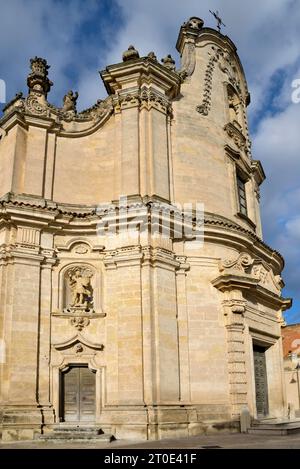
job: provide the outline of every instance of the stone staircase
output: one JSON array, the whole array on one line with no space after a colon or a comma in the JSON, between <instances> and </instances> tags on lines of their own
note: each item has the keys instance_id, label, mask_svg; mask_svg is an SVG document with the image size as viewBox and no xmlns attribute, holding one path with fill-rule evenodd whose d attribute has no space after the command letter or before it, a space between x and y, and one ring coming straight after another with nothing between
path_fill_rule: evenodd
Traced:
<instances>
[{"instance_id":1,"label":"stone staircase","mask_svg":"<svg viewBox=\"0 0 300 469\"><path fill-rule=\"evenodd\" d=\"M48 431L41 435L37 435L37 439L45 441L68 441L77 442L75 441L83 442L83 441L108 443L115 440L114 435L105 433L99 427L93 426L76 425L70 426L72 425L57 424L59 425L54 425L50 431Z\"/></svg>"},{"instance_id":2,"label":"stone staircase","mask_svg":"<svg viewBox=\"0 0 300 469\"><path fill-rule=\"evenodd\" d=\"M264 419L266 420L253 421L250 428L248 430L248 434L275 435L273 436L287 435L300 433L300 419L291 420L269 419Z\"/></svg>"}]
</instances>

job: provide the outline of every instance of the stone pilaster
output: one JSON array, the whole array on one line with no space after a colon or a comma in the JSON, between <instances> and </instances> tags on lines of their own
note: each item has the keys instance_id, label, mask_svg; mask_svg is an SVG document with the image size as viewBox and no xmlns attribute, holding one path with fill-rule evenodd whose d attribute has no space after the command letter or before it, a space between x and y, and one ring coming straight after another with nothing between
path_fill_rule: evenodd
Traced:
<instances>
[{"instance_id":1,"label":"stone pilaster","mask_svg":"<svg viewBox=\"0 0 300 469\"><path fill-rule=\"evenodd\" d=\"M177 256L176 259L179 263L176 273L177 299L178 330L179 361L180 377L180 400L185 403L189 403L191 399L190 390L190 385L189 340L189 324L188 319L187 296L186 277L189 270L190 266L187 262L186 256Z\"/></svg>"},{"instance_id":2,"label":"stone pilaster","mask_svg":"<svg viewBox=\"0 0 300 469\"><path fill-rule=\"evenodd\" d=\"M228 299L223 301L223 305L225 318L225 322L227 333L227 345L228 363L229 381L230 397L232 409L232 419L238 419L243 407L247 405L247 386L246 361L244 335L245 328L244 317L246 302L239 291L231 291Z\"/></svg>"}]
</instances>

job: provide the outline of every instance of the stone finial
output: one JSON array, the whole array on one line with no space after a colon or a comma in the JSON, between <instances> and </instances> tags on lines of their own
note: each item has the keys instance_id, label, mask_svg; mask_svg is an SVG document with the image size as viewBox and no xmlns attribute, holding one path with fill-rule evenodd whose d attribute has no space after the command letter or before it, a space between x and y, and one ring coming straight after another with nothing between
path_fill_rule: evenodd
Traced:
<instances>
[{"instance_id":1,"label":"stone finial","mask_svg":"<svg viewBox=\"0 0 300 469\"><path fill-rule=\"evenodd\" d=\"M152 51L148 53L147 57L153 60L157 61L157 58L154 52Z\"/></svg>"},{"instance_id":2,"label":"stone finial","mask_svg":"<svg viewBox=\"0 0 300 469\"><path fill-rule=\"evenodd\" d=\"M161 60L164 66L169 69L174 71L176 67L175 62L175 61L169 53L166 57Z\"/></svg>"},{"instance_id":3,"label":"stone finial","mask_svg":"<svg viewBox=\"0 0 300 469\"><path fill-rule=\"evenodd\" d=\"M63 102L63 106L62 111L65 112L72 111L76 112L76 105L78 97L78 92L73 93L73 92L71 89L64 97Z\"/></svg>"},{"instance_id":4,"label":"stone finial","mask_svg":"<svg viewBox=\"0 0 300 469\"><path fill-rule=\"evenodd\" d=\"M45 59L36 57L30 60L31 68L31 72L28 76L27 80L27 84L29 89L29 95L33 92L37 92L37 93L46 97L51 88L53 84L48 77L48 71L50 67Z\"/></svg>"},{"instance_id":5,"label":"stone finial","mask_svg":"<svg viewBox=\"0 0 300 469\"><path fill-rule=\"evenodd\" d=\"M201 30L204 24L204 22L201 18L195 17L191 17L188 21L183 24L183 27L189 29L197 30Z\"/></svg>"},{"instance_id":6,"label":"stone finial","mask_svg":"<svg viewBox=\"0 0 300 469\"><path fill-rule=\"evenodd\" d=\"M140 57L138 52L133 45L130 45L128 48L128 50L124 52L122 57L124 62L137 59Z\"/></svg>"}]
</instances>

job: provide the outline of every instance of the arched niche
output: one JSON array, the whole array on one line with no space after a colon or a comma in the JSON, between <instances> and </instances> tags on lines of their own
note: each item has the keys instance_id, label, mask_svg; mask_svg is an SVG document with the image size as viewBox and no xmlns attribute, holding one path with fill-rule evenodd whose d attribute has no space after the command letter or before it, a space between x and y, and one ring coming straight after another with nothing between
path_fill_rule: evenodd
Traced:
<instances>
[{"instance_id":1,"label":"arched niche","mask_svg":"<svg viewBox=\"0 0 300 469\"><path fill-rule=\"evenodd\" d=\"M100 273L90 262L75 262L75 261L66 265L59 271L58 280L58 310L62 312L73 313L80 313L87 314L96 312L97 313L102 313L101 296L101 282Z\"/></svg>"}]
</instances>

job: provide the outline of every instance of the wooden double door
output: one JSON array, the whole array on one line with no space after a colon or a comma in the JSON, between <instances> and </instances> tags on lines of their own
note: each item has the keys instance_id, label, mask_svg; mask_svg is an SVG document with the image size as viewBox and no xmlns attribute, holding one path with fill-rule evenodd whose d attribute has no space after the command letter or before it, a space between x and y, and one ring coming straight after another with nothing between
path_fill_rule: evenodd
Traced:
<instances>
[{"instance_id":1,"label":"wooden double door","mask_svg":"<svg viewBox=\"0 0 300 469\"><path fill-rule=\"evenodd\" d=\"M60 403L60 410L61 420L67 422L91 422L95 421L95 413L96 407L95 403L96 399L96 388L95 373L86 366L71 366L66 372L62 373L61 378Z\"/></svg>"}]
</instances>

